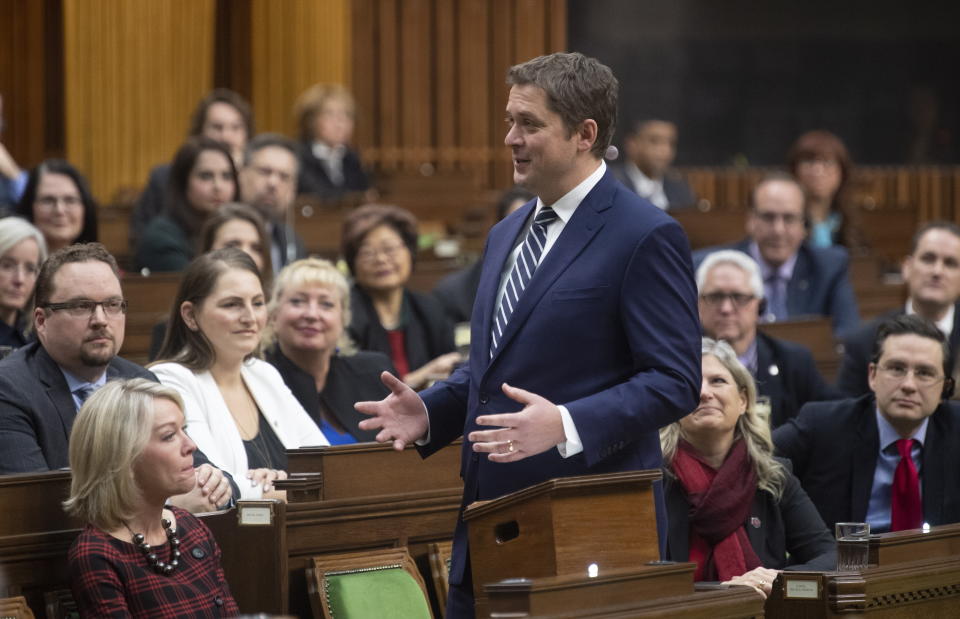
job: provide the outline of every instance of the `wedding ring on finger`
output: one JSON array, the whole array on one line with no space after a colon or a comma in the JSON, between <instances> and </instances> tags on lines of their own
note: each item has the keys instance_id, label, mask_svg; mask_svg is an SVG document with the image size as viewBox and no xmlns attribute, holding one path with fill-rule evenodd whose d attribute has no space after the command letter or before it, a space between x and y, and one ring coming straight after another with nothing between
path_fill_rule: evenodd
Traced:
<instances>
[{"instance_id":1,"label":"wedding ring on finger","mask_svg":"<svg viewBox=\"0 0 960 619\"><path fill-rule=\"evenodd\" d=\"M515 444L513 440L509 440L508 443L508 453L513 453L515 450Z\"/></svg>"}]
</instances>

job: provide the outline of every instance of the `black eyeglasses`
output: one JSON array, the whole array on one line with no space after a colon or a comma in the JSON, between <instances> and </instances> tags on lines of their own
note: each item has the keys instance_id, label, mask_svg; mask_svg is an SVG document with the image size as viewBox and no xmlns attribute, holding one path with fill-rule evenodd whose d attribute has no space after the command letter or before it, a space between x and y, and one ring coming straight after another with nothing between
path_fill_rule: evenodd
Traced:
<instances>
[{"instance_id":1,"label":"black eyeglasses","mask_svg":"<svg viewBox=\"0 0 960 619\"><path fill-rule=\"evenodd\" d=\"M724 301L729 299L737 308L741 308L745 306L751 301L756 298L755 295L739 293L712 292L714 293L703 294L700 298L704 300L708 304L714 306L718 306L722 305Z\"/></svg>"},{"instance_id":2,"label":"black eyeglasses","mask_svg":"<svg viewBox=\"0 0 960 619\"><path fill-rule=\"evenodd\" d=\"M111 316L116 316L123 313L126 313L128 305L126 300L119 298L112 298L102 301L95 301L87 299L83 299L58 303L49 303L42 306L51 311L62 311L73 317L78 318L90 317L95 313L97 306L101 307L106 315Z\"/></svg>"}]
</instances>

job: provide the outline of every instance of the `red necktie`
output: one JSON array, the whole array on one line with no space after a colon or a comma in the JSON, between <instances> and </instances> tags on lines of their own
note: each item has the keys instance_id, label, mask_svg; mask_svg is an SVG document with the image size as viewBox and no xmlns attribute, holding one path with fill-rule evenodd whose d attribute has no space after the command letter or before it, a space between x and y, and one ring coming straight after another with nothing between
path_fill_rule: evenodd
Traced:
<instances>
[{"instance_id":1,"label":"red necktie","mask_svg":"<svg viewBox=\"0 0 960 619\"><path fill-rule=\"evenodd\" d=\"M898 439L896 445L901 458L894 473L891 501L891 531L919 528L922 524L922 510L918 474L911 455L911 450L914 439Z\"/></svg>"}]
</instances>

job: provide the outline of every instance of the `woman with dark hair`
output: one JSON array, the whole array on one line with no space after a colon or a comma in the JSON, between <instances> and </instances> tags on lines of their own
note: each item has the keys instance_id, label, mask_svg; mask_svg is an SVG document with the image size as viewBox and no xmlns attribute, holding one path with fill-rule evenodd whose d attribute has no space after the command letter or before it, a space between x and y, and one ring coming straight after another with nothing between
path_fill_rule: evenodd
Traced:
<instances>
[{"instance_id":1,"label":"woman with dark hair","mask_svg":"<svg viewBox=\"0 0 960 619\"><path fill-rule=\"evenodd\" d=\"M809 243L817 248L841 244L853 249L862 246L862 239L859 234L855 211L849 201L848 190L853 169L853 163L845 144L835 135L825 130L814 130L803 134L793 144L787 154L787 163L789 170L799 182L806 195L806 211L810 222Z\"/></svg>"},{"instance_id":2,"label":"woman with dark hair","mask_svg":"<svg viewBox=\"0 0 960 619\"><path fill-rule=\"evenodd\" d=\"M111 381L91 395L78 412L70 435L69 460L72 476L69 498L63 503L67 512L87 524L69 550L69 572L74 597L81 617L145 617L168 618L234 616L239 613L221 566L221 551L207 526L188 512L168 504L170 497L192 491L198 481L192 464L196 445L184 432L183 400L174 389L143 378Z\"/></svg>"},{"instance_id":3,"label":"woman with dark hair","mask_svg":"<svg viewBox=\"0 0 960 619\"><path fill-rule=\"evenodd\" d=\"M294 112L298 122L300 139L299 151L300 167L298 178L298 193L314 195L326 199L336 199L350 192L369 191L370 182L358 154L349 144L354 129L355 113L355 102L349 91L339 84L316 84L301 94L295 106Z\"/></svg>"},{"instance_id":4,"label":"woman with dark hair","mask_svg":"<svg viewBox=\"0 0 960 619\"><path fill-rule=\"evenodd\" d=\"M403 381L415 389L424 388L434 381L447 377L462 357L455 350L452 326L438 302L431 295L414 292L406 287L412 272L418 237L415 217L406 210L394 206L368 205L352 211L343 224L342 253L355 279L351 296L352 318L348 332L360 349L383 352L389 356Z\"/></svg>"},{"instance_id":5,"label":"woman with dark hair","mask_svg":"<svg viewBox=\"0 0 960 619\"><path fill-rule=\"evenodd\" d=\"M74 243L97 242L97 205L89 189L87 181L73 165L61 159L49 159L40 164L31 172L16 213L31 222L43 233L48 249L51 253Z\"/></svg>"},{"instance_id":6,"label":"woman with dark hair","mask_svg":"<svg viewBox=\"0 0 960 619\"><path fill-rule=\"evenodd\" d=\"M191 116L189 129L187 137L203 136L223 143L231 153L235 165L239 171L243 161L244 151L249 140L255 135L252 109L249 103L240 95L228 89L218 88L209 93L199 101ZM130 247L135 248L147 224L155 217L160 215L167 201L170 167L168 162L154 167L151 171L147 185L137 202L130 223Z\"/></svg>"},{"instance_id":7,"label":"woman with dark hair","mask_svg":"<svg viewBox=\"0 0 960 619\"><path fill-rule=\"evenodd\" d=\"M783 461L773 457L773 446L768 423L756 412L756 387L752 377L728 343L702 338L702 385L699 405L691 414L660 430L665 469L664 490L669 524L666 555L669 560L696 562L695 581L722 581L753 586L766 598L779 569L830 571L836 567L835 542L819 514Z\"/></svg>"},{"instance_id":8,"label":"woman with dark hair","mask_svg":"<svg viewBox=\"0 0 960 619\"><path fill-rule=\"evenodd\" d=\"M238 188L236 168L230 153L221 143L202 136L188 139L175 155L171 171L167 206L164 213L152 220L145 230L136 253L137 267L158 271L181 271L196 254L200 232L205 222L221 205L236 200Z\"/></svg>"},{"instance_id":9,"label":"woman with dark hair","mask_svg":"<svg viewBox=\"0 0 960 619\"><path fill-rule=\"evenodd\" d=\"M273 481L286 478L286 450L305 446L328 445L328 441L287 387L275 367L257 358L267 313L261 275L252 259L244 251L234 248L224 248L200 256L186 268L171 311L168 331L159 355L163 361L150 367L162 383L174 387L183 399L189 434L201 450L238 480L242 498L284 498L284 494L274 490Z\"/></svg>"}]
</instances>

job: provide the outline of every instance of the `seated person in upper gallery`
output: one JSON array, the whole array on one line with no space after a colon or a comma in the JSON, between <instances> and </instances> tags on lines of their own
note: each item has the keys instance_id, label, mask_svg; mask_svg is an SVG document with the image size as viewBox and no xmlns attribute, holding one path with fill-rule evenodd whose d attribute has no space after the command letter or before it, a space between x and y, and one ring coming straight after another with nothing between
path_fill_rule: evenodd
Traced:
<instances>
[{"instance_id":1,"label":"seated person in upper gallery","mask_svg":"<svg viewBox=\"0 0 960 619\"><path fill-rule=\"evenodd\" d=\"M265 275L274 276L286 265L307 255L303 242L294 230L293 219L299 165L296 147L292 141L279 134L266 133L256 136L247 146L242 167L239 172L240 192L241 200L256 209L263 219L270 242L269 250L273 272Z\"/></svg>"},{"instance_id":2,"label":"seated person in upper gallery","mask_svg":"<svg viewBox=\"0 0 960 619\"><path fill-rule=\"evenodd\" d=\"M70 463L73 474L69 498L64 503L65 510L87 524L69 551L69 569L73 595L82 617L210 617L239 613L220 564L221 551L207 526L187 512L167 504L171 496L190 492L197 484L190 468L196 446L186 434L182 402L176 391L147 379L114 380L91 396L78 413L70 442Z\"/></svg>"},{"instance_id":3,"label":"seated person in upper gallery","mask_svg":"<svg viewBox=\"0 0 960 619\"><path fill-rule=\"evenodd\" d=\"M171 272L182 271L197 253L200 233L207 219L222 205L236 200L238 193L237 173L230 153L221 143L202 136L188 139L180 148L174 158L170 173L167 201L164 211L146 225L136 251L137 269L145 268L157 272Z\"/></svg>"},{"instance_id":4,"label":"seated person in upper gallery","mask_svg":"<svg viewBox=\"0 0 960 619\"><path fill-rule=\"evenodd\" d=\"M348 328L349 335L361 350L374 350L389 355L402 380L416 390L427 387L432 381L446 378L462 358L455 350L452 325L433 296L408 289L416 254L418 237L416 220L410 212L394 206L368 205L352 211L343 222L342 253L354 277L351 299L352 318Z\"/></svg>"},{"instance_id":5,"label":"seated person in upper gallery","mask_svg":"<svg viewBox=\"0 0 960 619\"><path fill-rule=\"evenodd\" d=\"M763 320L768 322L813 315L831 317L834 334L841 338L859 326L858 306L848 276L848 254L842 247L814 248L804 242L806 235L806 218L803 192L796 180L784 173L773 173L763 178L753 190L746 226L748 238L728 247L712 247L695 252L693 258L695 268L709 254L720 249L736 249L752 257L760 266L767 305Z\"/></svg>"},{"instance_id":6,"label":"seated person in upper gallery","mask_svg":"<svg viewBox=\"0 0 960 619\"><path fill-rule=\"evenodd\" d=\"M183 399L190 437L207 453L240 481L241 496L246 499L275 498L285 500L285 492L274 488L274 480L287 478L287 449L330 444L318 427L295 398L275 368L259 358L262 331L267 317L266 301L262 286L262 275L249 255L236 248L228 247L198 256L184 272L171 309L167 334L158 356L162 361L150 366L161 382L176 389Z\"/></svg>"},{"instance_id":7,"label":"seated person in upper gallery","mask_svg":"<svg viewBox=\"0 0 960 619\"><path fill-rule=\"evenodd\" d=\"M817 369L810 351L801 345L774 338L758 331L757 326L764 306L764 292L758 266L750 257L736 250L721 250L709 255L698 267L696 274L699 296L699 314L704 336L728 342L736 353L739 360L750 372L755 379L758 393L769 400L769 427L775 428L794 416L806 402L833 399L836 395Z\"/></svg>"},{"instance_id":8,"label":"seated person in upper gallery","mask_svg":"<svg viewBox=\"0 0 960 619\"><path fill-rule=\"evenodd\" d=\"M931 323L918 316L901 315L884 322L878 330L873 358L867 372L871 393L858 398L807 404L798 415L773 433L777 454L792 461L795 473L829 528L837 522L869 522L873 533L960 522L960 407L947 401L954 388L953 380L945 374L948 351L943 334Z\"/></svg>"},{"instance_id":9,"label":"seated person in upper gallery","mask_svg":"<svg viewBox=\"0 0 960 619\"><path fill-rule=\"evenodd\" d=\"M300 169L297 193L316 196L325 200L335 200L351 192L370 192L371 184L357 151L350 146L355 120L355 102L349 91L339 84L316 84L300 95L295 107L295 115L298 119L300 142ZM376 199L375 192L366 199Z\"/></svg>"},{"instance_id":10,"label":"seated person in upper gallery","mask_svg":"<svg viewBox=\"0 0 960 619\"><path fill-rule=\"evenodd\" d=\"M389 357L380 352L358 351L345 331L351 317L349 284L333 264L326 260L310 258L294 262L283 269L278 276L269 306L267 334L264 339L269 347L264 357L277 368L286 384L329 441L334 444L374 441L378 431L362 431L357 424L366 417L354 409L354 402L383 399L390 392L379 379L383 371L396 372Z\"/></svg>"},{"instance_id":11,"label":"seated person in upper gallery","mask_svg":"<svg viewBox=\"0 0 960 619\"><path fill-rule=\"evenodd\" d=\"M244 149L250 137L254 135L252 108L248 102L238 94L228 89L219 88L212 91L199 101L191 117L188 137L204 136L224 144L232 156L235 166L239 169L242 162ZM167 203L171 163L156 165L150 172L148 183L136 204L130 220L129 242L132 249L136 249L141 235L150 220L162 213Z\"/></svg>"},{"instance_id":12,"label":"seated person in upper gallery","mask_svg":"<svg viewBox=\"0 0 960 619\"><path fill-rule=\"evenodd\" d=\"M844 343L844 354L837 378L837 387L845 395L855 397L869 392L868 367L878 326L887 319L901 314L916 314L934 323L948 339L951 353L947 374L954 377L956 368L956 351L960 345L960 312L956 309L960 296L960 227L951 222L933 221L922 225L914 236L910 253L902 262L901 273L907 288L908 296L905 306L893 309L853 332Z\"/></svg>"},{"instance_id":13,"label":"seated person in upper gallery","mask_svg":"<svg viewBox=\"0 0 960 619\"><path fill-rule=\"evenodd\" d=\"M29 340L27 328L32 319L28 315L39 268L46 258L47 253L45 240L41 232L28 222L18 217L7 217L0 220L0 347L18 348L26 344Z\"/></svg>"},{"instance_id":14,"label":"seated person in upper gallery","mask_svg":"<svg viewBox=\"0 0 960 619\"><path fill-rule=\"evenodd\" d=\"M478 259L471 265L443 277L436 285L432 293L443 307L446 314L453 324L469 323L481 274L482 260ZM520 186L515 186L502 195L496 206L496 222L500 221L505 217L536 197L532 192Z\"/></svg>"},{"instance_id":15,"label":"seated person in upper gallery","mask_svg":"<svg viewBox=\"0 0 960 619\"><path fill-rule=\"evenodd\" d=\"M117 356L124 339L126 302L123 298L116 261L101 244L75 244L52 254L40 269L36 284L34 318L37 340L17 350L0 363L0 474L53 470L68 466L68 447L69 435L78 410L87 397L112 379L138 377L156 381L156 377L149 371ZM198 451L193 455L198 484L194 491L176 498L175 504L191 511L209 511L227 503L240 492L232 487L232 479L213 467L202 453Z\"/></svg>"},{"instance_id":16,"label":"seated person in upper gallery","mask_svg":"<svg viewBox=\"0 0 960 619\"><path fill-rule=\"evenodd\" d=\"M756 413L756 389L752 378L728 344L704 338L702 344L702 385L699 405L691 414L663 428L660 433L666 471L664 489L669 524L666 555L669 560L697 562L695 581L724 581L755 586L766 598L779 570L831 570L835 568L835 542L787 464L774 459L768 423Z\"/></svg>"},{"instance_id":17,"label":"seated person in upper gallery","mask_svg":"<svg viewBox=\"0 0 960 619\"><path fill-rule=\"evenodd\" d=\"M47 159L32 170L17 208L16 214L30 222L43 233L49 253L72 244L97 241L98 228L97 217L98 206L91 193L86 179L73 165L61 159Z\"/></svg>"},{"instance_id":18,"label":"seated person in upper gallery","mask_svg":"<svg viewBox=\"0 0 960 619\"><path fill-rule=\"evenodd\" d=\"M665 210L695 206L696 196L690 187L678 172L670 168L676 156L677 136L677 126L671 121L655 119L648 119L636 122L633 131L624 138L624 160L621 166L610 166L614 173L626 186L658 207Z\"/></svg>"},{"instance_id":19,"label":"seated person in upper gallery","mask_svg":"<svg viewBox=\"0 0 960 619\"><path fill-rule=\"evenodd\" d=\"M864 244L857 212L850 200L849 189L854 166L848 150L839 137L825 130L814 130L802 134L793 144L787 154L787 168L799 182L805 193L809 223L809 243L815 247L828 247L839 243L851 250L863 248Z\"/></svg>"}]
</instances>

